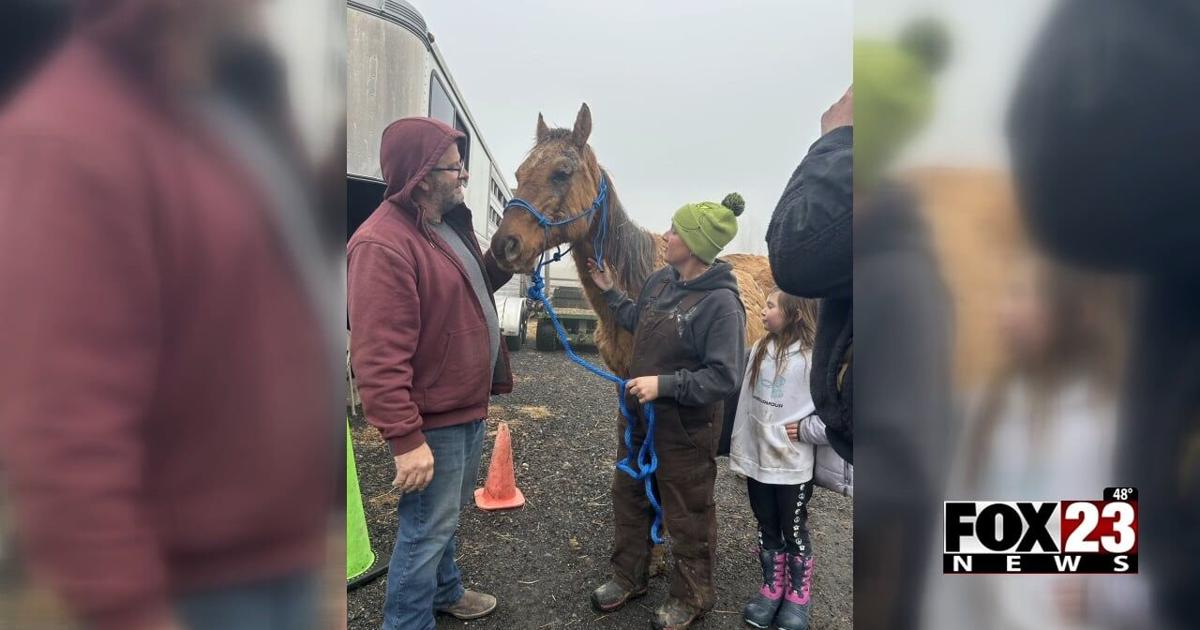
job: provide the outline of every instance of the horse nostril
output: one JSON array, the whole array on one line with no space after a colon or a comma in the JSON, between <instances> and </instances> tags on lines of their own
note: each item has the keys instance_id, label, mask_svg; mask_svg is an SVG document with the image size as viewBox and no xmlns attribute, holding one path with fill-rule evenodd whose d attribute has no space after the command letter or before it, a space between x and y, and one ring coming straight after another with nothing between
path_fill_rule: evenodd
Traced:
<instances>
[{"instance_id":1,"label":"horse nostril","mask_svg":"<svg viewBox=\"0 0 1200 630\"><path fill-rule=\"evenodd\" d=\"M511 263L515 261L519 253L519 242L516 237L508 236L503 241L503 257L506 261Z\"/></svg>"}]
</instances>

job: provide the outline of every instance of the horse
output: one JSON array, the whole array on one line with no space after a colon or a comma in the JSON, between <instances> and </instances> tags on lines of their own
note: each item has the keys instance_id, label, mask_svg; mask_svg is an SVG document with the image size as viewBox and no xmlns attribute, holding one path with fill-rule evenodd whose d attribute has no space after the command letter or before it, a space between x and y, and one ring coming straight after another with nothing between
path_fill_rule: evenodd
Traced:
<instances>
[{"instance_id":1,"label":"horse","mask_svg":"<svg viewBox=\"0 0 1200 630\"><path fill-rule=\"evenodd\" d=\"M534 146L516 172L517 186L514 196L530 203L557 226L544 229L533 215L520 207L508 206L490 244L491 253L502 268L513 273L532 273L544 253L568 243L584 292L599 320L595 335L597 348L611 372L627 379L632 359L633 334L618 327L613 313L587 271L587 259L596 257L595 240L602 227L606 230L603 246L606 267L610 268L616 286L637 300L649 274L664 265L665 243L660 235L637 226L629 217L621 203L611 176L600 164L588 141L593 126L589 106L583 103L572 129L549 128L539 112ZM732 264L747 317L747 347L766 333L758 316L775 285L767 259L759 255L729 254L719 258ZM607 213L590 211L604 178L607 189Z\"/></svg>"}]
</instances>

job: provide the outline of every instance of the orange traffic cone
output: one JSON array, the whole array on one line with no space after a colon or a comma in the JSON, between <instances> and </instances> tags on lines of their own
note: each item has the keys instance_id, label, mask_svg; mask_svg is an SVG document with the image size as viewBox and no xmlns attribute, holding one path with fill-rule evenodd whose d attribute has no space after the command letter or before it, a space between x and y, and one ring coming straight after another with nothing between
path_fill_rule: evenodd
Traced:
<instances>
[{"instance_id":1,"label":"orange traffic cone","mask_svg":"<svg viewBox=\"0 0 1200 630\"><path fill-rule=\"evenodd\" d=\"M475 500L478 507L484 510L497 510L521 507L525 502L524 496L515 484L511 438L507 423L501 422L499 425L485 486L475 491Z\"/></svg>"}]
</instances>

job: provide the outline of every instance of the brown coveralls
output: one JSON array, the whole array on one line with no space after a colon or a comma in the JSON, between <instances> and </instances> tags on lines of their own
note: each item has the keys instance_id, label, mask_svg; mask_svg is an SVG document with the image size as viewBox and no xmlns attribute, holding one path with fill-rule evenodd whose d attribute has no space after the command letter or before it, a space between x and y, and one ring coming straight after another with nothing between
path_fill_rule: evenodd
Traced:
<instances>
[{"instance_id":1,"label":"brown coveralls","mask_svg":"<svg viewBox=\"0 0 1200 630\"><path fill-rule=\"evenodd\" d=\"M675 566L669 595L703 610L711 610L715 603L714 565L717 532L714 493L722 405L721 401L700 407L682 406L662 392L654 404L656 419L655 442L659 463L655 476L657 496L663 508L665 529L670 531ZM673 311L655 309L656 299L671 281L666 277L655 287L645 287L653 299L640 314L634 341L631 377L671 374L680 369L693 370L701 369L700 358L692 355L682 338L680 319L710 294L698 292L686 295ZM616 470L612 486L615 534L612 562L615 580L629 591L647 587L652 545L649 535L654 513L644 491L644 483ZM645 418L640 404L631 396L626 403L631 411L636 409L639 422L634 431L633 446L638 449L645 438ZM623 422L618 433L618 459L627 457Z\"/></svg>"}]
</instances>

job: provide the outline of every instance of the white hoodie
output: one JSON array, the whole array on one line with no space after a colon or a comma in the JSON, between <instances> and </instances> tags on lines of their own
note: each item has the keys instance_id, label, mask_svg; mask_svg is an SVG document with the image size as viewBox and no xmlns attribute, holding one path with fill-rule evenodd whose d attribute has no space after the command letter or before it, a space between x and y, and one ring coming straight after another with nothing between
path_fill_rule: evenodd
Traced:
<instances>
[{"instance_id":1,"label":"white hoodie","mask_svg":"<svg viewBox=\"0 0 1200 630\"><path fill-rule=\"evenodd\" d=\"M763 483L790 485L805 483L813 478L814 446L789 439L786 430L787 425L796 423L816 412L809 388L810 357L795 343L787 349L783 371L777 372L773 341L759 341L771 344L762 362L757 384L751 389L749 363L744 376L731 438L730 453L730 466L732 470Z\"/></svg>"}]
</instances>

